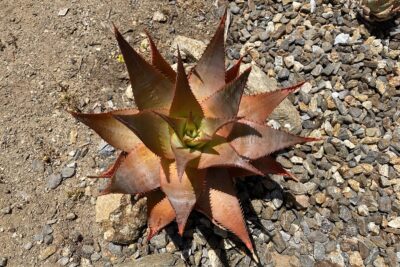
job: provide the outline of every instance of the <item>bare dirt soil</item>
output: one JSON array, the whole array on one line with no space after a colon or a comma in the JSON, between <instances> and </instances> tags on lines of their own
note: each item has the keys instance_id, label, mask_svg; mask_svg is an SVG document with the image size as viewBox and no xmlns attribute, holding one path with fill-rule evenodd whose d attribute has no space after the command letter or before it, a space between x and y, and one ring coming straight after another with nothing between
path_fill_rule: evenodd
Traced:
<instances>
[{"instance_id":1,"label":"bare dirt soil","mask_svg":"<svg viewBox=\"0 0 400 267\"><path fill-rule=\"evenodd\" d=\"M144 38L142 29L147 28L152 34L161 51L171 63L170 44L177 34L208 41L218 20L212 1L178 1L174 4L167 1L156 0L96 1L91 0L77 1L44 1L0 0L0 194L0 256L8 259L7 266L43 266L41 259L46 256L46 242L51 243L50 256L52 249L59 251L67 244L73 243L79 253L82 243L98 244L102 239L99 227L94 220L94 210L95 197L98 193L99 181L86 179L87 175L95 173L109 162L100 156L97 148L101 142L100 138L83 125L78 123L66 112L67 108L76 108L88 112L96 109L107 110L114 106L120 108L133 105L124 93L128 83L128 78L124 65L117 61L119 51L110 28L112 21L116 24L133 45L138 46ZM60 186L53 190L48 190L48 176L59 171L76 160L76 173L72 178L64 180ZM155 11L162 11L169 19L164 23L153 22L152 17ZM52 231L53 240L44 240L42 235ZM54 256L47 261L50 266L54 266L57 260ZM87 154L77 160L76 152ZM105 265L102 260L95 263L96 267Z\"/></svg>"}]
</instances>

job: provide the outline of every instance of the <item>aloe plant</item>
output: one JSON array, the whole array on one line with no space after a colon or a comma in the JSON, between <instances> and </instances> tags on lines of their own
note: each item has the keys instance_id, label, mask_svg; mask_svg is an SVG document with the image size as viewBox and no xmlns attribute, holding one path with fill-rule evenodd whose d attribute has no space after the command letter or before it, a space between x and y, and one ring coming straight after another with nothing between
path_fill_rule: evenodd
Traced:
<instances>
[{"instance_id":1,"label":"aloe plant","mask_svg":"<svg viewBox=\"0 0 400 267\"><path fill-rule=\"evenodd\" d=\"M287 95L300 87L303 83L271 92L254 95L243 95L245 85L251 70L250 68L239 74L241 59L231 69L225 70L224 51L224 41L225 15L222 19L214 36L196 66L186 75L178 48L177 67L176 73L160 54L150 36L148 35L152 58L151 64L147 62L131 47L118 30L114 27L115 35L128 71L137 108L126 109L97 114L88 114L71 112L74 117L91 128L110 144L122 151L114 164L98 177L111 179L102 194L117 193L147 196L149 239L174 220L178 223L179 234L183 234L188 217L192 210L200 211L218 225L230 231L243 241L252 254L254 249L248 233L240 204L234 186L235 178L253 175L281 174L293 178L270 154L293 145L316 140L312 138L298 136L271 128L264 123L270 114Z\"/></svg>"},{"instance_id":2,"label":"aloe plant","mask_svg":"<svg viewBox=\"0 0 400 267\"><path fill-rule=\"evenodd\" d=\"M372 22L385 21L391 19L400 13L400 0L360 0L361 13L365 19Z\"/></svg>"}]
</instances>

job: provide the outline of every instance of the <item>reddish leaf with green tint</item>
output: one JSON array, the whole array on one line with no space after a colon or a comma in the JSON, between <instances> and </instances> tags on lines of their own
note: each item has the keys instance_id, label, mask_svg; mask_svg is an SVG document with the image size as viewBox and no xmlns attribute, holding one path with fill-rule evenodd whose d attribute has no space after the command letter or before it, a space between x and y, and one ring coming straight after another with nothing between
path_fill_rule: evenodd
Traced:
<instances>
[{"instance_id":1,"label":"reddish leaf with green tint","mask_svg":"<svg viewBox=\"0 0 400 267\"><path fill-rule=\"evenodd\" d=\"M128 70L129 75L136 104L140 110L160 108L169 108L172 100L174 91L172 83L162 74L158 70L148 63L133 49L116 28L114 28L115 34L117 40L126 65Z\"/></svg>"},{"instance_id":2,"label":"reddish leaf with green tint","mask_svg":"<svg viewBox=\"0 0 400 267\"><path fill-rule=\"evenodd\" d=\"M268 126L255 123L248 121L242 120L233 125L233 128L228 138L228 140L234 149L241 155L250 159L256 159L293 145L314 141L316 139L298 136L285 132L274 129Z\"/></svg>"},{"instance_id":3,"label":"reddish leaf with green tint","mask_svg":"<svg viewBox=\"0 0 400 267\"><path fill-rule=\"evenodd\" d=\"M203 149L203 153L201 153L199 160L197 164L197 168L202 169L213 167L235 167L244 169L251 172L255 175L264 175L262 173L249 163L249 161L237 154L230 144L226 142L222 137L217 140L213 140L210 145L208 145Z\"/></svg>"},{"instance_id":4,"label":"reddish leaf with green tint","mask_svg":"<svg viewBox=\"0 0 400 267\"><path fill-rule=\"evenodd\" d=\"M105 190L108 193L115 193L134 194L146 192L158 188L160 185L160 179L159 175L160 171L160 159L148 149L145 145L141 144L127 155L122 161L111 179L111 181Z\"/></svg>"},{"instance_id":5,"label":"reddish leaf with green tint","mask_svg":"<svg viewBox=\"0 0 400 267\"><path fill-rule=\"evenodd\" d=\"M225 85L225 56L224 35L226 16L226 12L223 16L216 32L199 61L190 74L189 79L190 85L197 99L201 101L205 98L213 94Z\"/></svg>"},{"instance_id":6,"label":"reddish leaf with green tint","mask_svg":"<svg viewBox=\"0 0 400 267\"><path fill-rule=\"evenodd\" d=\"M175 146L172 143L172 149L174 153L176 164L178 179L179 177L180 181L186 168L189 162L198 158L201 154L201 152L195 149L191 148L187 148Z\"/></svg>"},{"instance_id":7,"label":"reddish leaf with green tint","mask_svg":"<svg viewBox=\"0 0 400 267\"><path fill-rule=\"evenodd\" d=\"M269 174L281 175L287 177L288 177L293 180L298 181L298 180L294 175L283 168L283 166L270 156L266 156L250 162L252 165L260 171L266 175ZM231 176L234 177L242 177L251 176L255 175L253 173L243 169L237 168L232 168L228 170Z\"/></svg>"},{"instance_id":8,"label":"reddish leaf with green tint","mask_svg":"<svg viewBox=\"0 0 400 267\"><path fill-rule=\"evenodd\" d=\"M108 143L114 147L123 151L128 152L136 146L141 143L140 139L128 128L123 124L114 118L114 115L130 115L137 114L139 110L133 109L129 109L125 110L121 110L109 112L107 113L89 114L70 112L74 117L94 130L98 134Z\"/></svg>"},{"instance_id":9,"label":"reddish leaf with green tint","mask_svg":"<svg viewBox=\"0 0 400 267\"><path fill-rule=\"evenodd\" d=\"M251 70L251 68L249 68L233 81L211 95L200 103L203 107L206 116L215 118L224 117L232 118L237 116L241 99L243 94L246 83Z\"/></svg>"},{"instance_id":10,"label":"reddish leaf with green tint","mask_svg":"<svg viewBox=\"0 0 400 267\"><path fill-rule=\"evenodd\" d=\"M162 56L158 50L153 40L150 35L146 30L145 32L149 41L152 57L152 65L163 74L173 83L175 82L176 77L176 73L168 63Z\"/></svg>"},{"instance_id":11,"label":"reddish leaf with green tint","mask_svg":"<svg viewBox=\"0 0 400 267\"><path fill-rule=\"evenodd\" d=\"M247 95L243 96L240 106L238 116L246 118L246 120L252 121L260 123L264 123L268 117L273 111L289 94L302 86L305 82L302 82L291 87L279 89L272 92L268 92L256 95Z\"/></svg>"},{"instance_id":12,"label":"reddish leaf with green tint","mask_svg":"<svg viewBox=\"0 0 400 267\"><path fill-rule=\"evenodd\" d=\"M201 122L200 130L206 133L208 136L213 137L216 133L220 129L228 124L231 124L237 121L240 118L203 118Z\"/></svg>"},{"instance_id":13,"label":"reddish leaf with green tint","mask_svg":"<svg viewBox=\"0 0 400 267\"><path fill-rule=\"evenodd\" d=\"M186 119L184 118L180 118L172 117L162 113L155 111L154 113L156 114L168 124L171 129L172 130L181 138L183 137L185 129L186 121Z\"/></svg>"},{"instance_id":14,"label":"reddish leaf with green tint","mask_svg":"<svg viewBox=\"0 0 400 267\"><path fill-rule=\"evenodd\" d=\"M180 52L178 47L178 55L177 72L174 97L171 106L169 113L171 116L178 117L188 117L190 113L196 117L203 117L203 112L201 107L191 90L187 78L181 57Z\"/></svg>"},{"instance_id":15,"label":"reddish leaf with green tint","mask_svg":"<svg viewBox=\"0 0 400 267\"><path fill-rule=\"evenodd\" d=\"M121 152L114 163L105 171L98 175L91 175L87 177L90 178L112 178L115 174L121 164L125 159L127 155L127 153L125 152Z\"/></svg>"},{"instance_id":16,"label":"reddish leaf with green tint","mask_svg":"<svg viewBox=\"0 0 400 267\"><path fill-rule=\"evenodd\" d=\"M188 168L180 180L177 174L176 164L165 160L163 160L161 164L162 165L160 173L161 190L165 193L175 211L179 232L182 236L188 218L195 204L203 189L204 184L204 171L189 169Z\"/></svg>"},{"instance_id":17,"label":"reddish leaf with green tint","mask_svg":"<svg viewBox=\"0 0 400 267\"><path fill-rule=\"evenodd\" d=\"M135 133L146 146L152 151L160 157L173 158L169 137L169 127L167 123L158 115L151 111L143 111L137 114L129 115L115 115L115 118L124 124Z\"/></svg>"},{"instance_id":18,"label":"reddish leaf with green tint","mask_svg":"<svg viewBox=\"0 0 400 267\"><path fill-rule=\"evenodd\" d=\"M251 69L239 74L241 59L229 70L225 70L224 47L225 13L213 38L198 63L187 77L179 51L177 73L175 73L159 52L148 34L152 57L152 64L147 63L125 40L119 32L115 30L116 37L125 61L131 81L135 100L140 111L133 109L97 114L71 113L78 119L98 133L102 138L115 147L123 151L113 166L98 176L111 178L108 186L102 193L124 193L147 197L149 239L165 226L175 220L182 236L188 217L194 208L200 211L216 224L230 231L238 237L256 257L234 186L235 178L256 175L280 174L295 179L293 175L284 169L270 154L286 147L316 139L297 136L271 128L264 124L266 119L285 97L302 84L268 93L251 96L242 96Z\"/></svg>"},{"instance_id":19,"label":"reddish leaf with green tint","mask_svg":"<svg viewBox=\"0 0 400 267\"><path fill-rule=\"evenodd\" d=\"M225 79L227 84L229 83L238 77L240 72L240 66L242 62L243 58L244 57L240 57L240 58L231 68L227 70Z\"/></svg>"}]
</instances>

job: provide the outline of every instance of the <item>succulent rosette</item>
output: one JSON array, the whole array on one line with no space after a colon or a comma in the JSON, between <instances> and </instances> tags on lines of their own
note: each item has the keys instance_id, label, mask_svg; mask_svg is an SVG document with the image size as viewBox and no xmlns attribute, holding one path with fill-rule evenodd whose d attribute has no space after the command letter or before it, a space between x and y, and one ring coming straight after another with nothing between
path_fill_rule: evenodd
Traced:
<instances>
[{"instance_id":1,"label":"succulent rosette","mask_svg":"<svg viewBox=\"0 0 400 267\"><path fill-rule=\"evenodd\" d=\"M215 34L195 67L186 75L180 54L178 49L177 69L176 73L160 54L149 35L152 58L151 64L145 61L128 43L115 27L115 35L128 71L137 108L126 109L96 114L87 114L72 112L73 116L91 128L112 146L122 151L113 166L99 176L111 179L102 193L140 194L147 197L149 239L174 220L178 223L179 234L183 234L187 220L192 210L200 211L216 224L230 231L243 241L250 251L255 252L247 230L241 207L235 191L235 178L256 175L279 174L292 177L270 154L290 146L314 140L271 128L265 124L269 115L287 95L300 87L302 83L295 86L257 95L243 95L244 90L251 68L239 73L241 59L227 71L225 67L224 50L224 41L225 15L222 19Z\"/></svg>"}]
</instances>

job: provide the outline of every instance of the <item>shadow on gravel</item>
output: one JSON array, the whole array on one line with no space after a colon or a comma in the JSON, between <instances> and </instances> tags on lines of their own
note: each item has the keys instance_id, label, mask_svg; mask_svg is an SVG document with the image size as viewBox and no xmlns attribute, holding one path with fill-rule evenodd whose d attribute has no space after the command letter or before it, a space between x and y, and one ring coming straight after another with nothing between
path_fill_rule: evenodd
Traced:
<instances>
[{"instance_id":1,"label":"shadow on gravel","mask_svg":"<svg viewBox=\"0 0 400 267\"><path fill-rule=\"evenodd\" d=\"M400 34L400 22L396 22L396 18L393 18L387 21L379 22L370 22L364 18L359 14L357 14L357 19L359 23L364 24L370 33L378 38L383 39L384 39L397 34Z\"/></svg>"}]
</instances>

